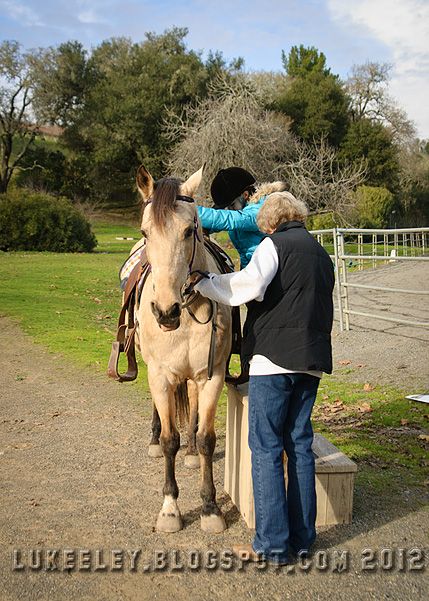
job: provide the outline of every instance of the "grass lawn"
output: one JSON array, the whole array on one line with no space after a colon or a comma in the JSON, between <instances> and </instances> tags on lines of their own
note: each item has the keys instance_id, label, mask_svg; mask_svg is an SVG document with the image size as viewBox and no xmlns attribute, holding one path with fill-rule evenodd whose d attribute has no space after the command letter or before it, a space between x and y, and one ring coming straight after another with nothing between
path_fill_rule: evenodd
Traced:
<instances>
[{"instance_id":1,"label":"grass lawn","mask_svg":"<svg viewBox=\"0 0 429 601\"><path fill-rule=\"evenodd\" d=\"M0 253L0 313L17 319L23 330L54 353L60 353L77 365L104 372L106 368L120 305L121 295L118 284L118 270L135 241L115 239L121 237L140 238L139 230L135 227L95 222L94 229L98 242L96 252L89 254L64 254L24 252ZM361 384L346 383L334 377L323 377L314 413L315 429L322 433L359 464L357 483L376 493L426 486L429 480L428 465L428 410L425 405L406 400L402 391L379 386L364 390ZM216 424L221 432L225 427L226 397L224 392L220 401ZM128 385L147 388L145 367L140 361L140 374L137 382ZM226 235L216 236L228 249Z\"/></svg>"},{"instance_id":2,"label":"grass lawn","mask_svg":"<svg viewBox=\"0 0 429 601\"><path fill-rule=\"evenodd\" d=\"M19 320L23 330L54 353L60 352L77 364L105 371L112 341L114 336L121 299L118 276L119 269L135 242L131 240L115 240L118 236L140 238L139 230L130 226L106 225L95 225L94 230L99 244L95 253L70 254L23 252L0 253L0 311Z\"/></svg>"}]
</instances>

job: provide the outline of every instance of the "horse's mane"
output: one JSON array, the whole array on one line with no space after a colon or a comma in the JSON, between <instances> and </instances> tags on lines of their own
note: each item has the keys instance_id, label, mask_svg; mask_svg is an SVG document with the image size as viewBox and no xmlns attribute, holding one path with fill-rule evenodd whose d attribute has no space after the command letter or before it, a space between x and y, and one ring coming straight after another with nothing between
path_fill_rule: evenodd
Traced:
<instances>
[{"instance_id":1,"label":"horse's mane","mask_svg":"<svg viewBox=\"0 0 429 601\"><path fill-rule=\"evenodd\" d=\"M176 205L176 197L180 192L180 187L182 183L178 178L166 177L155 182L154 191L152 198L152 217L154 224L162 229L166 226L169 217L174 213L174 209Z\"/></svg>"}]
</instances>

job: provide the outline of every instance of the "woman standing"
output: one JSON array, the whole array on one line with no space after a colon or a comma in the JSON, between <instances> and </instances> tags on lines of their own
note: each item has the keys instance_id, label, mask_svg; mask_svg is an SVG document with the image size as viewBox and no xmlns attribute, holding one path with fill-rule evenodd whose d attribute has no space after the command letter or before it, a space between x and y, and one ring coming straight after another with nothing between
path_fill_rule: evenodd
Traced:
<instances>
[{"instance_id":1,"label":"woman standing","mask_svg":"<svg viewBox=\"0 0 429 601\"><path fill-rule=\"evenodd\" d=\"M306 229L304 223L308 213L305 204L287 192L276 192L268 196L256 217L259 229L267 234L255 251L249 265L239 272L223 275L196 276L195 289L203 295L224 304L235 305L249 303L243 337L242 360L250 366L249 397L249 444L252 454L252 471L256 521L256 534L252 545L237 545L233 549L239 556L246 554L251 561L263 559L279 564L288 563L288 552L306 553L315 540L316 501L315 482L315 465L312 451L313 433L311 423L311 414L322 372L332 373L331 333L333 316L332 294L334 283L334 272L331 259L323 248ZM286 494L284 481L283 450L288 456L288 486Z\"/></svg>"}]
</instances>

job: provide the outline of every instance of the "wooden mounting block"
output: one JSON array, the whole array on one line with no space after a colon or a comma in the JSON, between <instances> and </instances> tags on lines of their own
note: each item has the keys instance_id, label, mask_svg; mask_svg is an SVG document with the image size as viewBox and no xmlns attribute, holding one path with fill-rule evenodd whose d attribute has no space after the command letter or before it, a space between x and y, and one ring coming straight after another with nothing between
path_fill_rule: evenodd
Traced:
<instances>
[{"instance_id":1,"label":"wooden mounting block","mask_svg":"<svg viewBox=\"0 0 429 601\"><path fill-rule=\"evenodd\" d=\"M248 408L247 385L236 387L228 386L228 399L226 437L225 470L224 488L244 518L249 528L255 528L255 520L251 470L251 454L248 444ZM317 511L316 526L320 526L350 523L352 519L354 476L358 466L331 443L321 435L316 433L314 437L313 450L315 456L316 476ZM285 455L285 481L287 484L287 460Z\"/></svg>"}]
</instances>

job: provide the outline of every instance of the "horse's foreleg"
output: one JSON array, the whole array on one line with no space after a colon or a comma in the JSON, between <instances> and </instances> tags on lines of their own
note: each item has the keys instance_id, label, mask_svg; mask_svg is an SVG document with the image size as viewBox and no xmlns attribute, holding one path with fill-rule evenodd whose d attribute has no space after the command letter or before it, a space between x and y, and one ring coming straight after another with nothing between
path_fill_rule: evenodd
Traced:
<instances>
[{"instance_id":1,"label":"horse's foreleg","mask_svg":"<svg viewBox=\"0 0 429 601\"><path fill-rule=\"evenodd\" d=\"M151 430L152 432L152 436L151 441L149 445L148 452L149 457L162 457L163 455L162 449L160 445L161 421L157 410L155 404L153 405L152 424Z\"/></svg>"},{"instance_id":2,"label":"horse's foreleg","mask_svg":"<svg viewBox=\"0 0 429 601\"><path fill-rule=\"evenodd\" d=\"M213 375L211 380L206 382L199 387L199 425L197 433L197 446L200 458L201 468L201 490L200 492L203 503L201 513L201 528L205 531L211 533L219 533L225 530L226 526L225 521L219 508L216 503L216 492L213 480L213 457L216 441L216 436L214 428L214 422L217 403L219 397L222 389L224 378L224 373L222 369Z\"/></svg>"},{"instance_id":3,"label":"horse's foreleg","mask_svg":"<svg viewBox=\"0 0 429 601\"><path fill-rule=\"evenodd\" d=\"M200 466L200 462L196 444L196 435L198 427L198 389L196 385L193 381L189 380L187 382L187 386L189 402L189 413L188 436L188 444L185 459L185 466L189 468L197 468Z\"/></svg>"},{"instance_id":4,"label":"horse's foreleg","mask_svg":"<svg viewBox=\"0 0 429 601\"><path fill-rule=\"evenodd\" d=\"M180 446L180 436L176 426L175 413L175 404L173 390L167 380L162 374L155 370L149 368L148 372L150 389L156 405L161 424L160 444L164 455L165 465L165 480L163 490L164 501L156 523L156 530L164 532L174 532L179 531L182 527L182 522L177 500L179 492L175 476L175 458Z\"/></svg>"}]
</instances>

